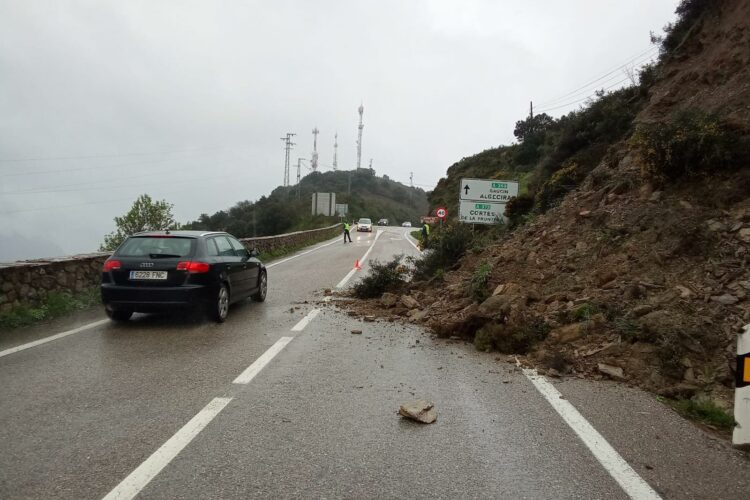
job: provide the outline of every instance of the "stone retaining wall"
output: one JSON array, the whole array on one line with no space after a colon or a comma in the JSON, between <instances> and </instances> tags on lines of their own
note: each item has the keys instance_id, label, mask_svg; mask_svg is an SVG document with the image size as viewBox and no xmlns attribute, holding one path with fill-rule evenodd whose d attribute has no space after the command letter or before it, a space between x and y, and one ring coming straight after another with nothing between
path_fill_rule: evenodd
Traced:
<instances>
[{"instance_id":1,"label":"stone retaining wall","mask_svg":"<svg viewBox=\"0 0 750 500\"><path fill-rule=\"evenodd\" d=\"M36 306L51 292L63 292L72 293L81 292L90 287L99 284L101 277L101 271L104 261L109 257L110 253L93 253L53 259L40 259L0 265L0 313L6 313L18 306ZM272 236L240 239L250 249L256 248L260 252L268 252L296 246L300 246L313 241L326 239L337 235L341 230L341 224L324 228Z\"/></svg>"}]
</instances>

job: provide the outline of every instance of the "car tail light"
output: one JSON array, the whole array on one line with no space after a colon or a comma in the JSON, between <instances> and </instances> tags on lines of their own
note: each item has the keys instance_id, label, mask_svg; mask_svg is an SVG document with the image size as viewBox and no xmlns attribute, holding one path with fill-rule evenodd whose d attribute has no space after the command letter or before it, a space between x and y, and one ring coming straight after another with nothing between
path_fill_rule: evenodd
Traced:
<instances>
[{"instance_id":1,"label":"car tail light","mask_svg":"<svg viewBox=\"0 0 750 500\"><path fill-rule=\"evenodd\" d=\"M210 264L202 262L194 261L182 261L177 264L177 270L181 270L186 271L190 273L205 273L209 272L210 268Z\"/></svg>"},{"instance_id":2,"label":"car tail light","mask_svg":"<svg viewBox=\"0 0 750 500\"><path fill-rule=\"evenodd\" d=\"M121 269L121 262L118 260L108 260L110 259L106 260L103 266L103 272L108 272L112 270L116 270Z\"/></svg>"}]
</instances>

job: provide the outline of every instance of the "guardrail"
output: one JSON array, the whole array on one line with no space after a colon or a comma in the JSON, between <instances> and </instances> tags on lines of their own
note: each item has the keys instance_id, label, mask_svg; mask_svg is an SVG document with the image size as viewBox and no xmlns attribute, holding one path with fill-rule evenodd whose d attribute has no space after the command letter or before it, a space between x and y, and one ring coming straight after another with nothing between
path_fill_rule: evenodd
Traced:
<instances>
[{"instance_id":1,"label":"guardrail","mask_svg":"<svg viewBox=\"0 0 750 500\"><path fill-rule=\"evenodd\" d=\"M0 265L0 313L6 313L17 307L26 306L37 306L52 292L78 293L100 283L102 265L109 256L110 252L98 252L58 258L29 260ZM277 251L285 248L301 246L311 242L334 236L340 232L341 223L329 227L271 236L240 239L249 249L256 248L260 253Z\"/></svg>"}]
</instances>

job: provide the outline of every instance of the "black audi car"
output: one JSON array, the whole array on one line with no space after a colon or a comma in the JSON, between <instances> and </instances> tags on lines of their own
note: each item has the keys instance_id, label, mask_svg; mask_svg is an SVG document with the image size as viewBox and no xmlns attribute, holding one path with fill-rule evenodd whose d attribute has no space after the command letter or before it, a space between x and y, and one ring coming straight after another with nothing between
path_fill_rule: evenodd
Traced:
<instances>
[{"instance_id":1,"label":"black audi car","mask_svg":"<svg viewBox=\"0 0 750 500\"><path fill-rule=\"evenodd\" d=\"M107 315L115 321L127 321L134 312L156 312L178 308L191 309L202 308L217 322L225 322L230 304L250 297L259 302L265 301L267 290L267 270L257 257L257 250L250 251L238 240L230 234L222 232L178 231L149 231L135 234L127 238L105 262L103 268L101 290L102 299Z\"/></svg>"}]
</instances>

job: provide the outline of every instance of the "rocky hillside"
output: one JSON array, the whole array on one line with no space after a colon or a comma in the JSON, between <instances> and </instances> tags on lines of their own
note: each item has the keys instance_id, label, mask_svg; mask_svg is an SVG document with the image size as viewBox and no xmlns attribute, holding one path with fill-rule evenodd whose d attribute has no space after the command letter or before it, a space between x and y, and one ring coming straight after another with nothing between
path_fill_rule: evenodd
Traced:
<instances>
[{"instance_id":1,"label":"rocky hillside","mask_svg":"<svg viewBox=\"0 0 750 500\"><path fill-rule=\"evenodd\" d=\"M725 408L731 407L736 334L750 321L750 252L750 147L750 2L739 0L712 2L684 0L678 8L679 20L666 30L659 63L643 71L639 85L603 96L587 109L537 127L532 134L520 129L518 145L493 150L498 169L485 168L483 176L500 177L511 171L529 173L526 200L508 208L514 228L476 241L455 264L418 277L404 292L411 296L388 309L378 308L382 314L406 316L444 336L461 336L482 349L516 354L549 374L624 380L669 397L706 400ZM457 177L479 164L476 157L454 164L441 186L457 185ZM588 132L587 139L568 137L572 126ZM435 253L451 237L448 233L434 242ZM606 126L586 129L592 123Z\"/></svg>"}]
</instances>

